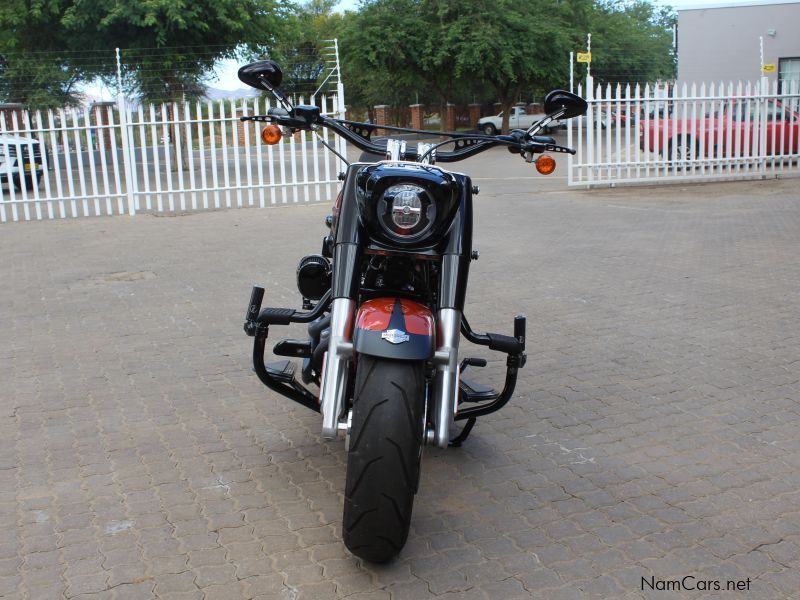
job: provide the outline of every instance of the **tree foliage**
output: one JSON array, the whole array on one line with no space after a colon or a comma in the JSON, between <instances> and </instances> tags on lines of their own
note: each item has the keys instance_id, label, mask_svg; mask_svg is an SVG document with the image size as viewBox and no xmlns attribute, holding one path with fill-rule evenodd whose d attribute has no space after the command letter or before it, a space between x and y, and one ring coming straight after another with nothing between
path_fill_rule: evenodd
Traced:
<instances>
[{"instance_id":1,"label":"tree foliage","mask_svg":"<svg viewBox=\"0 0 800 600\"><path fill-rule=\"evenodd\" d=\"M22 102L34 106L61 105L77 101L75 84L98 77L113 78L116 72L114 48L121 47L123 71L130 91L147 100L173 100L202 93L202 81L220 59L234 57L244 47L261 48L275 44L291 9L285 0L194 0L190 3L171 0L27 0L5 0L0 9L0 92L5 100Z\"/></svg>"},{"instance_id":2,"label":"tree foliage","mask_svg":"<svg viewBox=\"0 0 800 600\"><path fill-rule=\"evenodd\" d=\"M126 77L141 96L149 100L174 100L201 93L203 80L220 58L234 58L243 45L257 46L268 45L278 37L287 8L280 0L194 0L190 2L176 2L172 0L95 0L88 2L77 1L66 11L63 21L66 28L73 32L74 42L85 48L95 49L116 47L135 49L127 53L123 49L123 61Z\"/></svg>"},{"instance_id":3,"label":"tree foliage","mask_svg":"<svg viewBox=\"0 0 800 600\"><path fill-rule=\"evenodd\" d=\"M284 43L270 50L269 56L281 64L284 77L282 86L285 92L295 95L309 95L316 91L328 73L330 57L325 55L330 48L344 17L342 14L332 11L339 0L310 0L305 4L300 6L285 23Z\"/></svg>"},{"instance_id":4,"label":"tree foliage","mask_svg":"<svg viewBox=\"0 0 800 600\"><path fill-rule=\"evenodd\" d=\"M173 100L201 95L206 77L222 58L275 58L285 67L285 86L290 93L310 94L328 73L321 50L331 38L338 38L348 101L352 105L489 102L501 101L506 113L513 102L540 100L548 89L568 85L568 53L585 49L586 34L592 32L593 74L597 83L644 81L674 78L675 60L671 47L674 16L670 9L658 9L647 0L365 0L355 12L334 13L337 0L308 0L298 7L289 0L146 0L5 0L0 6L0 100L23 102L33 106L56 106L77 102L76 85L97 77L115 80L114 47L122 48L123 77L128 92L148 100Z\"/></svg>"},{"instance_id":5,"label":"tree foliage","mask_svg":"<svg viewBox=\"0 0 800 600\"><path fill-rule=\"evenodd\" d=\"M671 52L671 10L658 10L644 0L625 2L614 0L473 0L469 2L454 0L365 0L358 12L346 19L340 33L349 98L369 104L413 102L419 93L440 103L470 98L499 100L506 116L514 101L540 99L547 90L568 85L568 55L571 50L583 50L587 33L593 33L594 74L599 81L650 80L674 75L674 57Z\"/></svg>"},{"instance_id":6,"label":"tree foliage","mask_svg":"<svg viewBox=\"0 0 800 600\"><path fill-rule=\"evenodd\" d=\"M71 47L70 35L61 23L63 13L71 4L71 0L4 0L0 5L0 100L47 108L75 104L78 99L75 91L77 84L86 79L96 67L93 57L66 51Z\"/></svg>"},{"instance_id":7,"label":"tree foliage","mask_svg":"<svg viewBox=\"0 0 800 600\"><path fill-rule=\"evenodd\" d=\"M609 0L596 4L588 22L592 36L592 75L598 83L635 83L675 78L676 70L676 57L673 51L673 26L677 20L671 8L659 8L643 0L624 2L617 0Z\"/></svg>"}]
</instances>

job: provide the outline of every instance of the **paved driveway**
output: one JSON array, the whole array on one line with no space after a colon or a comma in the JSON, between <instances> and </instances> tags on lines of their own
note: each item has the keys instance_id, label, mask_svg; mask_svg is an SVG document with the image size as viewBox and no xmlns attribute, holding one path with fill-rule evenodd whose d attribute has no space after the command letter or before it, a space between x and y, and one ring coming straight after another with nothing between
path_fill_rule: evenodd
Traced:
<instances>
[{"instance_id":1,"label":"paved driveway","mask_svg":"<svg viewBox=\"0 0 800 600\"><path fill-rule=\"evenodd\" d=\"M250 371L250 341L240 330L251 284L265 282L270 305L296 305L293 278L297 257L319 249L328 205L218 212L176 217L139 216L7 225L0 228L0 384L0 596L12 598L412 598L672 598L701 592L657 591L718 581L721 597L786 598L800 590L800 251L800 206L794 180L676 188L580 192L551 185L535 196L533 178L502 182L503 172L486 170L477 202L476 243L482 254L472 271L467 314L474 328L508 332L515 313L527 313L529 358L514 399L504 411L481 420L461 450L426 450L409 542L399 559L385 567L366 566L342 549L340 525L345 457L341 442L320 443L318 416L267 391ZM503 362L495 361L477 377L499 381ZM725 592L729 581L743 591Z\"/></svg>"}]
</instances>

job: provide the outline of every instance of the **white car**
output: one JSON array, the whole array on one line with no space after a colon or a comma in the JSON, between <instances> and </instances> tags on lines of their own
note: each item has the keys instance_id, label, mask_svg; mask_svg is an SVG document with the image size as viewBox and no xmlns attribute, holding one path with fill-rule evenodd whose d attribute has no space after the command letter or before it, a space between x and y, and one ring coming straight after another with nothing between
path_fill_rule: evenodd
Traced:
<instances>
[{"instance_id":1,"label":"white car","mask_svg":"<svg viewBox=\"0 0 800 600\"><path fill-rule=\"evenodd\" d=\"M44 170L42 158L42 144L36 139L17 136L3 133L0 137L0 181L10 182L19 190L25 189L29 191L38 186L42 178Z\"/></svg>"},{"instance_id":2,"label":"white car","mask_svg":"<svg viewBox=\"0 0 800 600\"><path fill-rule=\"evenodd\" d=\"M513 106L509 118L509 129L528 129L535 123L545 118L546 114L529 114L524 107L518 106ZM496 135L501 129L502 124L503 112L497 115L481 118L478 122L478 129L483 133L487 135ZM547 133L549 128L545 128L541 133Z\"/></svg>"}]
</instances>

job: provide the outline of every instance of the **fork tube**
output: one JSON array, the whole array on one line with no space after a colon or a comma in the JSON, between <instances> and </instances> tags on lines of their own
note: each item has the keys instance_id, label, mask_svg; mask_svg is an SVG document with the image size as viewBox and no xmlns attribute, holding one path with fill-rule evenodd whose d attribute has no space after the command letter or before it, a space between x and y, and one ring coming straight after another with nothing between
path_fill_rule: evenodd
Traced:
<instances>
[{"instance_id":1,"label":"fork tube","mask_svg":"<svg viewBox=\"0 0 800 600\"><path fill-rule=\"evenodd\" d=\"M458 347L460 332L461 312L452 308L443 308L438 311L437 317L438 333L438 346L434 360L437 364L437 370L435 375L432 414L434 418L435 444L443 448L448 446L450 440L449 427L454 415L458 399L459 383Z\"/></svg>"},{"instance_id":2,"label":"fork tube","mask_svg":"<svg viewBox=\"0 0 800 600\"><path fill-rule=\"evenodd\" d=\"M332 301L330 335L328 345L328 351L325 357L324 375L321 382L320 398L321 410L323 418L322 431L322 437L326 439L332 439L337 436L338 422L341 415L348 383L348 362L352 354L351 336L355 301L347 298L337 298Z\"/></svg>"}]
</instances>

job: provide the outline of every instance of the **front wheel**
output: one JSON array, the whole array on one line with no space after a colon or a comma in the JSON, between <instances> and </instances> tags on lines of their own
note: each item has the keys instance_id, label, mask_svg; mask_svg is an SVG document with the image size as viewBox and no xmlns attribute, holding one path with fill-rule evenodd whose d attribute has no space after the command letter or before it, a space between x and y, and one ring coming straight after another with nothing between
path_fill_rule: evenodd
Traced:
<instances>
[{"instance_id":1,"label":"front wheel","mask_svg":"<svg viewBox=\"0 0 800 600\"><path fill-rule=\"evenodd\" d=\"M489 123L488 123L481 126L481 129L484 134L488 136L492 136L497 134L497 129L493 124Z\"/></svg>"},{"instance_id":2,"label":"front wheel","mask_svg":"<svg viewBox=\"0 0 800 600\"><path fill-rule=\"evenodd\" d=\"M39 187L40 178L33 174L24 175L24 189L23 186L23 177L17 174L13 175L13 183L16 189L20 191L24 190L31 192L35 187Z\"/></svg>"},{"instance_id":3,"label":"front wheel","mask_svg":"<svg viewBox=\"0 0 800 600\"><path fill-rule=\"evenodd\" d=\"M343 537L346 546L353 554L371 562L385 562L398 555L407 540L414 498L418 486L424 422L424 363L383 359L360 355L357 369L346 479L343 524Z\"/></svg>"},{"instance_id":4,"label":"front wheel","mask_svg":"<svg viewBox=\"0 0 800 600\"><path fill-rule=\"evenodd\" d=\"M670 157L674 157L677 162L692 161L696 159L698 154L698 148L696 143L688 136L678 136L675 144L671 140L669 148Z\"/></svg>"}]
</instances>

